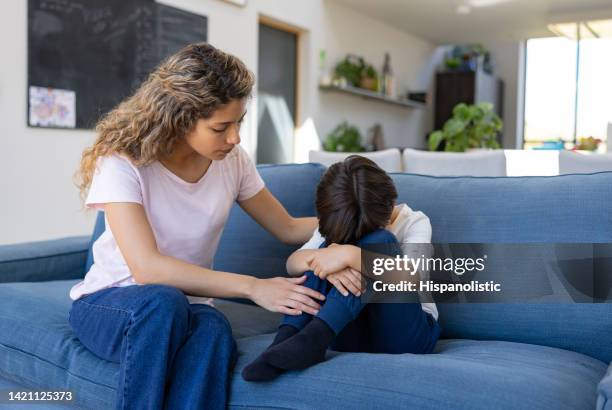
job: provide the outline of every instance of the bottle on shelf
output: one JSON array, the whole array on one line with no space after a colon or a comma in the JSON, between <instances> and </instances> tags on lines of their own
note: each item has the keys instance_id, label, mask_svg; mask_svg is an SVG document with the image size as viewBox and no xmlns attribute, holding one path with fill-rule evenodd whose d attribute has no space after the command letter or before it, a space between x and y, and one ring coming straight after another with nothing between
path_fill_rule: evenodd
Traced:
<instances>
[{"instance_id":1,"label":"bottle on shelf","mask_svg":"<svg viewBox=\"0 0 612 410\"><path fill-rule=\"evenodd\" d=\"M382 72L382 79L381 83L382 87L381 91L383 95L390 97L395 97L395 89L393 73L391 68L390 55L389 53L385 53L385 57Z\"/></svg>"}]
</instances>

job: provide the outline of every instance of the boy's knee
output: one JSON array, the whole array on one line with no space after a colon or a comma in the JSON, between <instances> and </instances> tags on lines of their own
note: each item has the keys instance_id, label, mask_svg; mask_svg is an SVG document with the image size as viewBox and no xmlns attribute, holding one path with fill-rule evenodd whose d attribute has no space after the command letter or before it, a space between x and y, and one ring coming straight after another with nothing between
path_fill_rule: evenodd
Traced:
<instances>
[{"instance_id":1,"label":"boy's knee","mask_svg":"<svg viewBox=\"0 0 612 410\"><path fill-rule=\"evenodd\" d=\"M398 243L397 238L389 231L385 229L379 229L366 235L360 239L358 243L359 245L370 244L396 243Z\"/></svg>"},{"instance_id":2,"label":"boy's knee","mask_svg":"<svg viewBox=\"0 0 612 410\"><path fill-rule=\"evenodd\" d=\"M303 273L303 275L306 275L306 279L301 285L325 294L328 289L329 285L327 281L316 276L313 271L308 271Z\"/></svg>"}]
</instances>

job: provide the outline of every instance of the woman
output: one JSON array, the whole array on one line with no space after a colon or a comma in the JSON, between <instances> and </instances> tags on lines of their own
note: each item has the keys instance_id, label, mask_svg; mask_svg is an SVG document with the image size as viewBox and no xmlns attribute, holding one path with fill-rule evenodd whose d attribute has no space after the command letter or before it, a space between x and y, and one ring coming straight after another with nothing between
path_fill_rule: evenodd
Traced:
<instances>
[{"instance_id":1,"label":"woman","mask_svg":"<svg viewBox=\"0 0 612 410\"><path fill-rule=\"evenodd\" d=\"M317 225L317 218L293 218L265 187L254 165L240 146L239 130L253 86L253 76L240 60L204 43L187 46L163 62L133 94L104 117L97 126L97 138L93 146L84 151L78 175L80 188L88 207L104 210L107 229L93 245L95 263L82 281L72 288L70 295L74 300L70 316L70 323L76 335L87 348L100 357L120 364L116 408L222 408L226 406L230 371L236 356L236 349L228 321L213 306L189 303L185 295L248 298L268 310L290 315L316 314L325 295L301 285L307 277L259 279L250 276L211 270L212 259L234 200L262 226L285 244L301 244L306 242Z\"/></svg>"}]
</instances>

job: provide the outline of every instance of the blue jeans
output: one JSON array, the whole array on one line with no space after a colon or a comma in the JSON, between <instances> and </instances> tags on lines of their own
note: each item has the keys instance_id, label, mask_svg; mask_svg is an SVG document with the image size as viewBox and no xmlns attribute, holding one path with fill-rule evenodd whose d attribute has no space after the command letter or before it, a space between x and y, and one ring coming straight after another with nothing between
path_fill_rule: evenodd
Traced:
<instances>
[{"instance_id":1,"label":"blue jeans","mask_svg":"<svg viewBox=\"0 0 612 410\"><path fill-rule=\"evenodd\" d=\"M303 285L326 295L326 299L316 316L327 323L337 336L331 346L333 350L349 352L390 353L432 353L440 333L440 328L436 320L429 314L423 311L420 303L367 303L367 298L361 298L353 295L343 296L335 287L325 280L320 279L310 270ZM365 236L358 242L358 246L370 244L398 244L396 237L387 230L380 229ZM289 325L302 329L314 316L303 313L297 316L285 315L280 325ZM397 252L402 252L398 245Z\"/></svg>"},{"instance_id":2,"label":"blue jeans","mask_svg":"<svg viewBox=\"0 0 612 410\"><path fill-rule=\"evenodd\" d=\"M116 409L158 409L162 408L179 409L225 408L227 401L230 373L237 357L236 345L227 319L217 310L211 306L198 304L190 305L184 294L176 288L162 285L135 285L131 286L105 289L83 297L74 302L70 313L70 324L79 340L95 355L120 365L116 404Z\"/></svg>"}]
</instances>

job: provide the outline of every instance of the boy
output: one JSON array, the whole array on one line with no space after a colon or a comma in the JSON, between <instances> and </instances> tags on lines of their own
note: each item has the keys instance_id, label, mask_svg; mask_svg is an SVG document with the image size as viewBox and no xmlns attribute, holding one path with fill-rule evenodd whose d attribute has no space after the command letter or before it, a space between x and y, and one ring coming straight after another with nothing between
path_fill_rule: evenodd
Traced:
<instances>
[{"instance_id":1,"label":"boy","mask_svg":"<svg viewBox=\"0 0 612 410\"><path fill-rule=\"evenodd\" d=\"M428 218L421 212L412 211L405 203L394 208L397 192L391 178L372 161L355 154L331 166L322 177L316 192L316 204L319 228L305 245L290 256L287 262L287 270L290 275L306 273L307 279L304 285L327 295L325 302L315 316L306 313L296 316L285 315L272 344L261 356L242 370L243 379L250 381L266 381L275 378L285 370L304 369L322 361L329 346L338 351L384 353L431 353L441 332L437 322L437 311L434 303L393 303L367 304L367 298L362 299L360 246L371 244L398 244L396 237L403 243L429 243L431 239L431 228Z\"/></svg>"}]
</instances>

